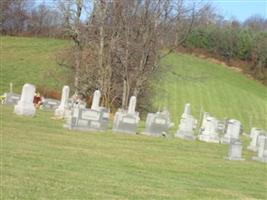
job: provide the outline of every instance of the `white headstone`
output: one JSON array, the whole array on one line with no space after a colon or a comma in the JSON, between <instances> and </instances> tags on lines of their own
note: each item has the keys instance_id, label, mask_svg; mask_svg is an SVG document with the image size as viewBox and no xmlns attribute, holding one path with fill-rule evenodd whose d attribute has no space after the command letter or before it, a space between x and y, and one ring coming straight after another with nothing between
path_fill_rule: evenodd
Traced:
<instances>
[{"instance_id":1,"label":"white headstone","mask_svg":"<svg viewBox=\"0 0 267 200\"><path fill-rule=\"evenodd\" d=\"M120 109L117 111L114 117L113 128L113 132L119 132L123 133L136 134L137 130L137 127L140 119L139 117L139 113L135 111L136 103L136 97L134 96L132 96L129 104L128 110Z\"/></svg>"},{"instance_id":2,"label":"white headstone","mask_svg":"<svg viewBox=\"0 0 267 200\"><path fill-rule=\"evenodd\" d=\"M14 111L17 115L21 115L32 116L35 114L35 110L36 110L34 106L33 102L35 91L35 86L30 84L25 84L23 87L21 97L14 109Z\"/></svg>"},{"instance_id":3,"label":"white headstone","mask_svg":"<svg viewBox=\"0 0 267 200\"><path fill-rule=\"evenodd\" d=\"M93 110L98 110L99 109L99 105L101 96L101 92L98 90L97 89L94 93L93 98L93 100L91 108Z\"/></svg>"},{"instance_id":4,"label":"white headstone","mask_svg":"<svg viewBox=\"0 0 267 200\"><path fill-rule=\"evenodd\" d=\"M148 113L146 120L145 129L144 134L155 136L162 136L162 135L166 136L167 133L169 128L171 127L171 124L170 115L167 109L166 109L161 112L153 113Z\"/></svg>"},{"instance_id":5,"label":"white headstone","mask_svg":"<svg viewBox=\"0 0 267 200\"><path fill-rule=\"evenodd\" d=\"M267 163L267 136L265 135L260 135L259 137L258 135L258 140L259 144L257 157L254 157L251 159L256 160L262 162L263 162Z\"/></svg>"},{"instance_id":6,"label":"white headstone","mask_svg":"<svg viewBox=\"0 0 267 200\"><path fill-rule=\"evenodd\" d=\"M128 114L135 115L136 101L136 97L134 96L133 95L130 99L128 110Z\"/></svg>"},{"instance_id":7,"label":"white headstone","mask_svg":"<svg viewBox=\"0 0 267 200\"><path fill-rule=\"evenodd\" d=\"M237 140L241 139L240 138L241 128L241 122L237 120L233 119L232 119L228 121L227 126L226 134L224 136L221 141L222 143L226 143L229 144L232 139Z\"/></svg>"},{"instance_id":8,"label":"white headstone","mask_svg":"<svg viewBox=\"0 0 267 200\"><path fill-rule=\"evenodd\" d=\"M231 140L229 147L228 157L227 155L226 159L231 160L245 160L242 157L242 143L240 141L236 140Z\"/></svg>"},{"instance_id":9,"label":"white headstone","mask_svg":"<svg viewBox=\"0 0 267 200\"><path fill-rule=\"evenodd\" d=\"M219 135L217 131L219 122L216 118L208 116L204 116L203 120L202 125L201 131L199 136L199 140L207 142L218 143L220 142L219 137Z\"/></svg>"},{"instance_id":10,"label":"white headstone","mask_svg":"<svg viewBox=\"0 0 267 200\"><path fill-rule=\"evenodd\" d=\"M191 115L191 105L188 103L185 105L184 112L183 114L190 115Z\"/></svg>"},{"instance_id":11,"label":"white headstone","mask_svg":"<svg viewBox=\"0 0 267 200\"><path fill-rule=\"evenodd\" d=\"M180 123L177 131L175 135L177 137L183 138L184 139L193 140L195 139L194 130L196 128L197 120L191 115L190 114L190 104L186 104L185 107L184 112L181 117Z\"/></svg>"},{"instance_id":12,"label":"white headstone","mask_svg":"<svg viewBox=\"0 0 267 200\"><path fill-rule=\"evenodd\" d=\"M259 135L262 133L262 130L257 128L252 128L251 131L250 135L251 141L248 147L246 148L253 151L257 151L258 148L257 143Z\"/></svg>"},{"instance_id":13,"label":"white headstone","mask_svg":"<svg viewBox=\"0 0 267 200\"><path fill-rule=\"evenodd\" d=\"M64 117L64 115L67 108L68 110L68 106L69 94L70 90L69 86L67 86L65 85L62 90L61 101L59 106L55 111L55 116L58 117Z\"/></svg>"}]
</instances>

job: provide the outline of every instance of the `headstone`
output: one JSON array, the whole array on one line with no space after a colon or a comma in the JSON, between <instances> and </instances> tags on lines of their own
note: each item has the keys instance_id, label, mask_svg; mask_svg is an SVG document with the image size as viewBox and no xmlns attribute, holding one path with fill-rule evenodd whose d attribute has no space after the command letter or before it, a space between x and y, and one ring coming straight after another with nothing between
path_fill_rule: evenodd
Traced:
<instances>
[{"instance_id":1,"label":"headstone","mask_svg":"<svg viewBox=\"0 0 267 200\"><path fill-rule=\"evenodd\" d=\"M93 100L91 108L93 110L98 110L99 109L99 105L101 96L101 94L99 90L97 90L95 92L94 91Z\"/></svg>"},{"instance_id":2,"label":"headstone","mask_svg":"<svg viewBox=\"0 0 267 200\"><path fill-rule=\"evenodd\" d=\"M61 117L62 119L65 115L69 107L69 94L70 90L69 86L64 86L62 90L61 100L60 104L56 110L55 111L55 116L57 117Z\"/></svg>"},{"instance_id":3,"label":"headstone","mask_svg":"<svg viewBox=\"0 0 267 200\"><path fill-rule=\"evenodd\" d=\"M44 98L44 100L42 102L41 108L42 110L51 111L55 110L59 107L60 103L60 101L55 99L48 98Z\"/></svg>"},{"instance_id":4,"label":"headstone","mask_svg":"<svg viewBox=\"0 0 267 200\"><path fill-rule=\"evenodd\" d=\"M148 113L146 120L145 129L144 133L150 135L155 136L159 136L167 134L170 127L172 123L171 122L169 113L167 110L163 110L165 111L154 113Z\"/></svg>"},{"instance_id":5,"label":"headstone","mask_svg":"<svg viewBox=\"0 0 267 200\"><path fill-rule=\"evenodd\" d=\"M35 86L30 84L25 84L23 87L21 97L17 104L18 105L15 105L14 111L17 115L34 116L36 110L33 103L34 93L35 95Z\"/></svg>"},{"instance_id":6,"label":"headstone","mask_svg":"<svg viewBox=\"0 0 267 200\"><path fill-rule=\"evenodd\" d=\"M136 134L137 130L138 123L140 119L139 117L139 113L135 111L136 103L136 97L134 96L133 95L130 99L129 106L127 111L123 109L119 109L116 113L114 117L113 127L113 131L115 132L119 132L132 134Z\"/></svg>"},{"instance_id":7,"label":"headstone","mask_svg":"<svg viewBox=\"0 0 267 200\"><path fill-rule=\"evenodd\" d=\"M255 128L255 127L251 129L250 135L251 141L248 147L246 148L253 151L257 151L258 147L258 137L262 134L264 134L264 131L258 128Z\"/></svg>"},{"instance_id":8,"label":"headstone","mask_svg":"<svg viewBox=\"0 0 267 200\"><path fill-rule=\"evenodd\" d=\"M267 163L267 136L265 135L260 135L259 137L258 135L258 139L259 145L258 150L257 157L254 157L251 159L262 162Z\"/></svg>"},{"instance_id":9,"label":"headstone","mask_svg":"<svg viewBox=\"0 0 267 200\"><path fill-rule=\"evenodd\" d=\"M229 150L227 158L226 156L225 159L232 160L244 160L244 158L242 158L242 143L238 140L232 139L230 142L229 146Z\"/></svg>"},{"instance_id":10,"label":"headstone","mask_svg":"<svg viewBox=\"0 0 267 200\"><path fill-rule=\"evenodd\" d=\"M218 130L219 122L216 118L210 116L206 113L205 113L203 118L201 130L200 131L199 140L207 142L215 143L219 143L220 141Z\"/></svg>"},{"instance_id":11,"label":"headstone","mask_svg":"<svg viewBox=\"0 0 267 200\"><path fill-rule=\"evenodd\" d=\"M89 131L99 130L99 131L108 129L109 115L109 110L103 108L100 110L95 110L83 108L75 107L72 111L70 117L66 118L66 122L63 127L70 129L76 130Z\"/></svg>"},{"instance_id":12,"label":"headstone","mask_svg":"<svg viewBox=\"0 0 267 200\"><path fill-rule=\"evenodd\" d=\"M64 125L65 128L84 131L105 130L108 128L109 116L109 109L102 107L99 106L101 95L100 91L96 90L94 94L93 101L91 108L92 109L86 109L83 104L75 104L70 114L66 119L66 123Z\"/></svg>"},{"instance_id":13,"label":"headstone","mask_svg":"<svg viewBox=\"0 0 267 200\"><path fill-rule=\"evenodd\" d=\"M195 130L197 124L197 120L190 114L190 104L186 104L185 107L184 112L181 117L180 123L177 131L175 135L177 137L189 140L194 140L196 138L194 134L194 130Z\"/></svg>"},{"instance_id":14,"label":"headstone","mask_svg":"<svg viewBox=\"0 0 267 200\"><path fill-rule=\"evenodd\" d=\"M10 93L5 93L4 96L4 100L3 104L13 105L17 104L21 97L21 95L13 93L8 92Z\"/></svg>"},{"instance_id":15,"label":"headstone","mask_svg":"<svg viewBox=\"0 0 267 200\"><path fill-rule=\"evenodd\" d=\"M240 135L242 131L242 126L240 121L234 119L230 119L227 123L227 126L226 133L221 140L221 143L229 144L232 139L237 140L241 139L240 138Z\"/></svg>"}]
</instances>

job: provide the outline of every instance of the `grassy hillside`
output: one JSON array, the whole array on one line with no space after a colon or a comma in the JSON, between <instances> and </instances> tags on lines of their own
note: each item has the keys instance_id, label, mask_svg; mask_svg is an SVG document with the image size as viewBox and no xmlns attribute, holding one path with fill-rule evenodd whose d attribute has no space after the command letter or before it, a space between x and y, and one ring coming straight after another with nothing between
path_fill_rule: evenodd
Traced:
<instances>
[{"instance_id":1,"label":"grassy hillside","mask_svg":"<svg viewBox=\"0 0 267 200\"><path fill-rule=\"evenodd\" d=\"M246 150L244 152L245 161L228 161L223 159L227 152L227 145L211 144L196 141L192 142L179 139L156 138L140 135L133 136L108 132L102 133L89 133L69 131L62 128L63 121L51 120L52 113L39 111L34 118L20 117L12 113L13 107L2 106L2 136L0 157L2 162L1 183L2 190L1 199L129 199L267 199L267 172L266 165L251 160L252 153ZM244 145L249 144L246 139Z\"/></svg>"},{"instance_id":2,"label":"grassy hillside","mask_svg":"<svg viewBox=\"0 0 267 200\"><path fill-rule=\"evenodd\" d=\"M0 37L1 43L1 47L0 51L1 57L1 67L2 71L1 76L1 93L9 90L9 83L12 82L14 86L14 91L20 92L22 85L26 82L32 83L39 86L45 86L50 89L60 89L64 84L66 80L66 69L63 68L57 65L55 61L55 54L58 50L67 46L69 44L63 40L32 38L10 37Z\"/></svg>"},{"instance_id":3,"label":"grassy hillside","mask_svg":"<svg viewBox=\"0 0 267 200\"><path fill-rule=\"evenodd\" d=\"M174 120L177 122L184 108L184 104L188 102L192 104L192 111L196 118L200 118L200 113L206 111L222 119L225 117L240 119L246 130L248 132L249 122L252 122L253 126L256 126L267 129L267 87L257 82L246 77L239 72L229 69L225 66L214 64L205 60L188 55L180 54L171 54L162 61L162 62L165 67L164 74L163 72L155 83L155 89L157 95L154 98L155 107L167 105L171 112Z\"/></svg>"},{"instance_id":4,"label":"grassy hillside","mask_svg":"<svg viewBox=\"0 0 267 200\"><path fill-rule=\"evenodd\" d=\"M225 117L236 118L241 120L247 132L249 127L249 121L255 126L267 129L267 88L259 83L246 77L238 72L225 68L227 67L211 63L207 61L187 55L179 54L171 54L162 61L163 65L167 67L155 82L155 88L156 94L153 101L156 108L166 106L170 109L173 117L173 121L177 124L185 103L192 103L192 111L196 118L200 117L201 112L207 111L221 119ZM9 89L9 82L13 82L15 91L20 92L22 86L25 82L29 82L39 86L43 86L61 91L61 87L65 84L68 76L67 70L57 65L55 61L55 55L58 50L67 46L68 42L62 40L29 38L9 37L1 37L2 46L1 51L2 74L1 93Z\"/></svg>"},{"instance_id":5,"label":"grassy hillside","mask_svg":"<svg viewBox=\"0 0 267 200\"><path fill-rule=\"evenodd\" d=\"M248 139L242 137L244 148L244 156L246 160L242 162L228 161L223 159L228 150L228 145L210 144L197 141L191 142L173 138L156 138L140 135L133 136L121 134L113 134L109 131L102 133L86 133L66 130L62 128L63 121L51 120L53 113L38 111L34 118L20 117L12 113L13 106L1 106L1 149L0 153L1 161L1 199L267 199L267 172L266 165L251 160L253 153L246 150ZM250 118L254 125L267 129L267 89L258 83L222 66L214 64L191 56L179 54L172 54L162 61L166 69L155 81L156 94L153 98L155 107L168 105L176 125L185 103L191 103L193 113L196 117L200 116L201 111L207 111L221 118L230 117L240 119L247 129ZM1 37L2 45L1 51L2 77L1 87L3 91L8 91L9 81L14 83L15 91L20 92L22 85L27 82L52 88L61 89L67 72L58 66L54 60L55 52L69 44L65 41L50 39L38 39L7 37Z\"/></svg>"}]
</instances>

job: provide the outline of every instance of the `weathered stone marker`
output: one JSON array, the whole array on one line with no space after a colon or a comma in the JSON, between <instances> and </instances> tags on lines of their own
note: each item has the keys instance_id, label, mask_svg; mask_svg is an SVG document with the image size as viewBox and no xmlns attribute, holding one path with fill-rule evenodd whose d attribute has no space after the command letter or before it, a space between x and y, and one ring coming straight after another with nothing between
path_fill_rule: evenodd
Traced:
<instances>
[{"instance_id":1,"label":"weathered stone marker","mask_svg":"<svg viewBox=\"0 0 267 200\"><path fill-rule=\"evenodd\" d=\"M23 87L21 97L17 104L18 105L15 105L14 111L17 115L34 116L36 110L33 103L34 93L35 95L35 86L30 84L25 84Z\"/></svg>"},{"instance_id":2,"label":"weathered stone marker","mask_svg":"<svg viewBox=\"0 0 267 200\"><path fill-rule=\"evenodd\" d=\"M136 134L137 130L138 123L140 119L139 117L139 113L135 111L136 103L136 97L134 96L133 95L130 99L129 106L127 111L123 109L119 109L116 113L114 117L113 127L113 131L115 132L119 132L132 134Z\"/></svg>"},{"instance_id":3,"label":"weathered stone marker","mask_svg":"<svg viewBox=\"0 0 267 200\"><path fill-rule=\"evenodd\" d=\"M62 90L61 101L59 106L55 111L55 115L56 117L60 117L62 118L64 117L66 112L68 108L69 94L70 90L69 86L64 86Z\"/></svg>"},{"instance_id":4,"label":"weathered stone marker","mask_svg":"<svg viewBox=\"0 0 267 200\"><path fill-rule=\"evenodd\" d=\"M264 134L264 131L258 128L253 127L251 130L250 135L251 141L248 147L246 148L252 151L255 151L255 153L258 149L258 139L260 135Z\"/></svg>"},{"instance_id":5,"label":"weathered stone marker","mask_svg":"<svg viewBox=\"0 0 267 200\"><path fill-rule=\"evenodd\" d=\"M209 114L208 113L204 113L202 124L202 126L200 130L199 140L207 142L215 143L219 143L220 141L218 130L219 122L216 118L209 116Z\"/></svg>"},{"instance_id":6,"label":"weathered stone marker","mask_svg":"<svg viewBox=\"0 0 267 200\"><path fill-rule=\"evenodd\" d=\"M81 130L84 131L104 130L108 128L109 116L109 109L102 107L99 106L101 95L100 91L96 90L94 93L91 109L87 109L82 105L76 104L73 108L70 115L66 119L66 123L62 126L69 129Z\"/></svg>"},{"instance_id":7,"label":"weathered stone marker","mask_svg":"<svg viewBox=\"0 0 267 200\"><path fill-rule=\"evenodd\" d=\"M3 104L14 105L16 105L20 99L21 97L21 95L14 93L13 93L7 92L9 93L4 93L4 99L5 97Z\"/></svg>"},{"instance_id":8,"label":"weathered stone marker","mask_svg":"<svg viewBox=\"0 0 267 200\"><path fill-rule=\"evenodd\" d=\"M146 120L146 122L144 134L155 136L159 136L167 134L170 127L172 123L171 123L169 111L165 110L164 111L155 113L148 113Z\"/></svg>"},{"instance_id":9,"label":"weathered stone marker","mask_svg":"<svg viewBox=\"0 0 267 200\"><path fill-rule=\"evenodd\" d=\"M61 102L59 100L48 98L44 98L43 103L42 101L41 109L47 111L52 111L56 110L59 106Z\"/></svg>"},{"instance_id":10,"label":"weathered stone marker","mask_svg":"<svg viewBox=\"0 0 267 200\"><path fill-rule=\"evenodd\" d=\"M230 142L228 156L224 158L226 159L231 160L244 160L244 158L242 158L242 143L238 140L232 139Z\"/></svg>"},{"instance_id":11,"label":"weathered stone marker","mask_svg":"<svg viewBox=\"0 0 267 200\"><path fill-rule=\"evenodd\" d=\"M258 150L257 157L254 157L251 159L262 162L267 163L267 136L265 135L260 135L259 137L258 135L258 139L259 145Z\"/></svg>"},{"instance_id":12,"label":"weathered stone marker","mask_svg":"<svg viewBox=\"0 0 267 200\"><path fill-rule=\"evenodd\" d=\"M185 107L184 112L181 117L180 123L177 131L175 135L177 137L189 140L195 140L194 129L195 129L197 124L197 120L191 115L190 110L190 104L186 104Z\"/></svg>"},{"instance_id":13,"label":"weathered stone marker","mask_svg":"<svg viewBox=\"0 0 267 200\"><path fill-rule=\"evenodd\" d=\"M234 119L230 119L227 124L226 134L225 134L221 140L221 143L230 144L230 142L233 138L233 140L238 140L240 139L240 135L242 131L242 126L240 121Z\"/></svg>"},{"instance_id":14,"label":"weathered stone marker","mask_svg":"<svg viewBox=\"0 0 267 200\"><path fill-rule=\"evenodd\" d=\"M99 110L100 99L101 97L101 92L98 90L97 89L94 93L93 97L93 101L91 107L92 110Z\"/></svg>"}]
</instances>

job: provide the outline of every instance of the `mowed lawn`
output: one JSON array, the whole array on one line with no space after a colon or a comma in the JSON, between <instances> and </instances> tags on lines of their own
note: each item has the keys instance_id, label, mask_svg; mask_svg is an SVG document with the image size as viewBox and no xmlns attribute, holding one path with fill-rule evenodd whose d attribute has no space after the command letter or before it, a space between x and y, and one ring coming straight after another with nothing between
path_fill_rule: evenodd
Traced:
<instances>
[{"instance_id":1,"label":"mowed lawn","mask_svg":"<svg viewBox=\"0 0 267 200\"><path fill-rule=\"evenodd\" d=\"M254 153L245 150L249 140L243 137L244 153L245 161L229 161L224 159L228 149L227 145L205 143L197 141L186 141L175 138L157 138L141 135L114 134L110 132L94 133L70 131L62 128L63 121L51 119L53 112L38 111L35 117L23 117L13 114L13 106L2 106L1 166L1 175L2 199L129 199L267 199L267 169L265 164L250 160Z\"/></svg>"},{"instance_id":2,"label":"mowed lawn","mask_svg":"<svg viewBox=\"0 0 267 200\"><path fill-rule=\"evenodd\" d=\"M20 93L23 84L27 82L34 84L37 86L45 87L48 89L57 89L61 90L62 85L64 85L68 78L68 74L69 70L65 68L58 65L56 61L57 56L57 52L61 49L68 47L69 43L65 40L50 39L44 38L11 37L5 36L0 36L0 53L1 75L1 93L9 91L9 83L12 82L14 91Z\"/></svg>"},{"instance_id":3,"label":"mowed lawn","mask_svg":"<svg viewBox=\"0 0 267 200\"><path fill-rule=\"evenodd\" d=\"M234 118L240 120L242 123L246 132L249 132L249 127L254 126L267 130L267 87L258 82L247 77L235 70L229 69L229 67L212 63L206 60L183 54L171 54L161 61L165 68L155 82L155 90L154 103L155 107L162 107L167 106L172 114L174 122L177 123L186 103L190 103L192 107L192 113L199 120L201 115L205 111L220 119L229 118Z\"/></svg>"}]
</instances>

